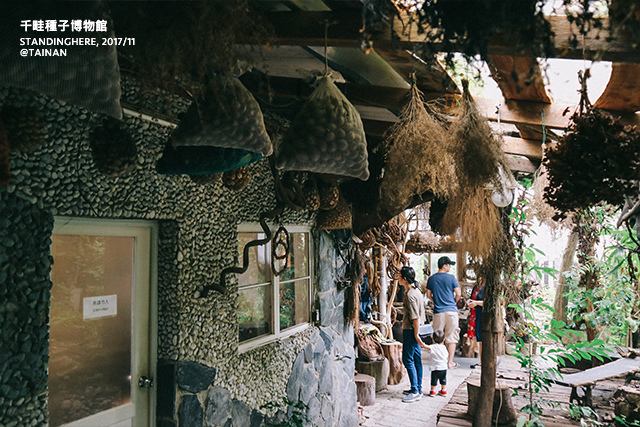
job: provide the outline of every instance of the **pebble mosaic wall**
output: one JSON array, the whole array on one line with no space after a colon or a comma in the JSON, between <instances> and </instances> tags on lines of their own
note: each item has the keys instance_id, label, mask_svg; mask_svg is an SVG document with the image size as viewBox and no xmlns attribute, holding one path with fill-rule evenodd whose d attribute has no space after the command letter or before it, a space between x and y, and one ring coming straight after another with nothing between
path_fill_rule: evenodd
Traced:
<instances>
[{"instance_id":1,"label":"pebble mosaic wall","mask_svg":"<svg viewBox=\"0 0 640 427\"><path fill-rule=\"evenodd\" d=\"M102 119L77 107L41 96L33 96L0 87L0 104L15 106L26 104L36 106L45 122L48 136L41 147L32 152L11 152L12 182L0 191L0 290L11 297L0 299L0 367L18 359L33 372L13 373L0 369L0 425L39 425L46 416L46 364L48 348L48 321L50 254L49 249L53 216L154 220L159 223L158 272L158 363L175 367L181 362L190 361L217 371L207 388L197 392L175 385L173 413L159 417L158 424L177 425L179 419L193 413L196 420L201 406L204 425L216 425L211 404L215 396L228 394L238 415L250 413L254 423L259 417L253 411L266 403L277 401L307 378L293 376L300 365L318 378L318 391L298 393L310 402L311 414L322 413L323 425L357 425L353 371L353 331L341 321L344 293L336 290L332 272L337 266L327 233L319 234L318 271L321 278L318 284L322 328L312 327L289 338L238 355L237 347L237 283L233 274L228 281L229 292L225 295L213 292L206 298L200 298L200 289L217 278L221 269L237 262L237 224L244 222L257 222L259 214L275 205L272 178L266 160L249 167L253 177L250 185L241 191L229 190L220 183L199 186L186 176L163 176L155 173L155 162L161 154L170 128L126 115L124 121L137 144L138 158L135 170L119 178L103 178L93 165L88 140L89 131ZM123 86L123 102L150 108L160 105L164 113L175 117L189 106L180 98L145 92L130 83ZM19 240L27 240L34 261L13 255L16 244L2 232L28 229ZM285 224L313 224L314 215L309 212L294 213L287 211L278 220ZM21 296L26 288L38 298L26 302L29 307L17 318L10 301L31 298ZM322 382L320 375L331 372L333 389ZM325 355L315 363L304 356L316 353ZM7 353L7 343L19 341L20 346Z\"/></svg>"}]
</instances>

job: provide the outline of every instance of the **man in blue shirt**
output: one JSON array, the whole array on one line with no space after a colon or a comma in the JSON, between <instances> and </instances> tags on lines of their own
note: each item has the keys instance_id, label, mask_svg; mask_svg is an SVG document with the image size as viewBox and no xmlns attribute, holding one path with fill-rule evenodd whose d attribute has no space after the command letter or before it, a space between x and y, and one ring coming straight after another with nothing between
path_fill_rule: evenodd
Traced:
<instances>
[{"instance_id":1,"label":"man in blue shirt","mask_svg":"<svg viewBox=\"0 0 640 427\"><path fill-rule=\"evenodd\" d=\"M434 330L441 329L445 332L445 342L449 355L448 365L450 369L460 366L453 361L460 331L459 324L457 303L461 297L461 290L458 282L455 276L449 273L451 266L456 264L449 257L445 256L438 259L438 272L429 278L427 284L427 297L433 301L434 305L432 326Z\"/></svg>"}]
</instances>

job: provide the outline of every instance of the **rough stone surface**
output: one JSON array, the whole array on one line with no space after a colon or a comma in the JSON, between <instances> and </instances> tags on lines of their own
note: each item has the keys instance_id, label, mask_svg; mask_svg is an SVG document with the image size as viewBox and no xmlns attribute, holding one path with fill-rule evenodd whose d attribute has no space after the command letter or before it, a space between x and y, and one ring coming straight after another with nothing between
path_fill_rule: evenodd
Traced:
<instances>
[{"instance_id":1,"label":"rough stone surface","mask_svg":"<svg viewBox=\"0 0 640 427\"><path fill-rule=\"evenodd\" d=\"M220 387L215 387L209 390L206 403L206 425L211 427L224 425L231 415L232 403L229 391Z\"/></svg>"},{"instance_id":2,"label":"rough stone surface","mask_svg":"<svg viewBox=\"0 0 640 427\"><path fill-rule=\"evenodd\" d=\"M214 381L217 371L215 368L206 367L199 363L187 361L187 362L182 361L177 363L177 383L180 388L189 392L198 393L207 389Z\"/></svg>"},{"instance_id":3,"label":"rough stone surface","mask_svg":"<svg viewBox=\"0 0 640 427\"><path fill-rule=\"evenodd\" d=\"M179 410L179 427L202 427L203 423L203 409L197 395L184 395Z\"/></svg>"},{"instance_id":4,"label":"rough stone surface","mask_svg":"<svg viewBox=\"0 0 640 427\"><path fill-rule=\"evenodd\" d=\"M245 403L234 399L232 402L231 414L234 427L245 427L250 425L251 421L251 408Z\"/></svg>"}]
</instances>

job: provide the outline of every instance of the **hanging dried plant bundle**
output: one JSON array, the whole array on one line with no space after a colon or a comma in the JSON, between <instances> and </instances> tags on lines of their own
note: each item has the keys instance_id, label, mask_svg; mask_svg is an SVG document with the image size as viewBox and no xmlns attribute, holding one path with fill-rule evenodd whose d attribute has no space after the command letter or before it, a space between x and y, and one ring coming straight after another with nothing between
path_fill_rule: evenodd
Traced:
<instances>
[{"instance_id":1,"label":"hanging dried plant bundle","mask_svg":"<svg viewBox=\"0 0 640 427\"><path fill-rule=\"evenodd\" d=\"M489 191L481 186L473 188L462 188L457 196L450 199L447 208L443 221L443 231L450 235L459 235L462 242L462 247L473 257L483 257L490 253L492 247L501 234L498 208L492 203Z\"/></svg>"},{"instance_id":2,"label":"hanging dried plant bundle","mask_svg":"<svg viewBox=\"0 0 640 427\"><path fill-rule=\"evenodd\" d=\"M0 185L4 186L9 184L11 177L10 166L10 162L9 141L2 120L0 120Z\"/></svg>"},{"instance_id":3,"label":"hanging dried plant bundle","mask_svg":"<svg viewBox=\"0 0 640 427\"><path fill-rule=\"evenodd\" d=\"M137 148L135 142L132 137L125 124L115 118L107 117L100 126L95 128L90 137L90 145L92 152L92 157L95 165L99 172L106 177L113 178L123 175L133 170L137 164Z\"/></svg>"},{"instance_id":4,"label":"hanging dried plant bundle","mask_svg":"<svg viewBox=\"0 0 640 427\"><path fill-rule=\"evenodd\" d=\"M439 197L446 197L453 192L456 182L452 166L453 159L449 151L449 135L441 122L428 112L424 105L422 93L414 84L411 90L410 100L403 110L399 121L390 128L386 137L386 142L389 146L383 179L380 188L381 202L389 212L394 212L409 205L410 199L417 194L422 194L428 191Z\"/></svg>"},{"instance_id":5,"label":"hanging dried plant bundle","mask_svg":"<svg viewBox=\"0 0 640 427\"><path fill-rule=\"evenodd\" d=\"M486 118L480 113L469 91L467 81L463 81L463 93L460 116L451 126L450 131L453 136L452 149L455 160L455 170L459 185L468 188L480 186L492 185L500 190L504 190L504 183L501 178L501 173L507 177L512 175L499 139L494 136Z\"/></svg>"},{"instance_id":6,"label":"hanging dried plant bundle","mask_svg":"<svg viewBox=\"0 0 640 427\"><path fill-rule=\"evenodd\" d=\"M541 223L546 225L554 233L563 228L570 229L572 226L572 221L570 216L562 220L555 220L559 215L559 211L547 203L544 197L545 188L549 186L549 180L547 168L543 164L536 174L533 184L533 193L531 203L527 206L531 211L532 215Z\"/></svg>"},{"instance_id":7,"label":"hanging dried plant bundle","mask_svg":"<svg viewBox=\"0 0 640 427\"><path fill-rule=\"evenodd\" d=\"M549 172L549 184L545 190L545 199L552 206L561 212L555 218L561 218L569 212L581 209L586 209L601 202L605 202L618 206L623 204L625 195L629 196L638 195L638 180L640 180L640 130L635 127L624 126L616 119L604 111L591 107L582 115L574 114L568 131L554 148L546 150L546 157L544 164Z\"/></svg>"}]
</instances>

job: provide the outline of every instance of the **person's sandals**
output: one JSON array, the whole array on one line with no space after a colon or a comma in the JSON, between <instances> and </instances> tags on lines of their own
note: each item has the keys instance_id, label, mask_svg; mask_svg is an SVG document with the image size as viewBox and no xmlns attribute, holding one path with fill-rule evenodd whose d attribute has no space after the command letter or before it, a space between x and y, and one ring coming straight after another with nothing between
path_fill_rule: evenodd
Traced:
<instances>
[{"instance_id":1,"label":"person's sandals","mask_svg":"<svg viewBox=\"0 0 640 427\"><path fill-rule=\"evenodd\" d=\"M452 363L454 363L453 366L450 366L449 369L453 369L458 368L460 367L459 363L455 362Z\"/></svg>"},{"instance_id":2,"label":"person's sandals","mask_svg":"<svg viewBox=\"0 0 640 427\"><path fill-rule=\"evenodd\" d=\"M478 364L474 364L470 365L471 370L472 369L476 369L474 368L479 367L480 369L481 365L480 363L476 363Z\"/></svg>"}]
</instances>

